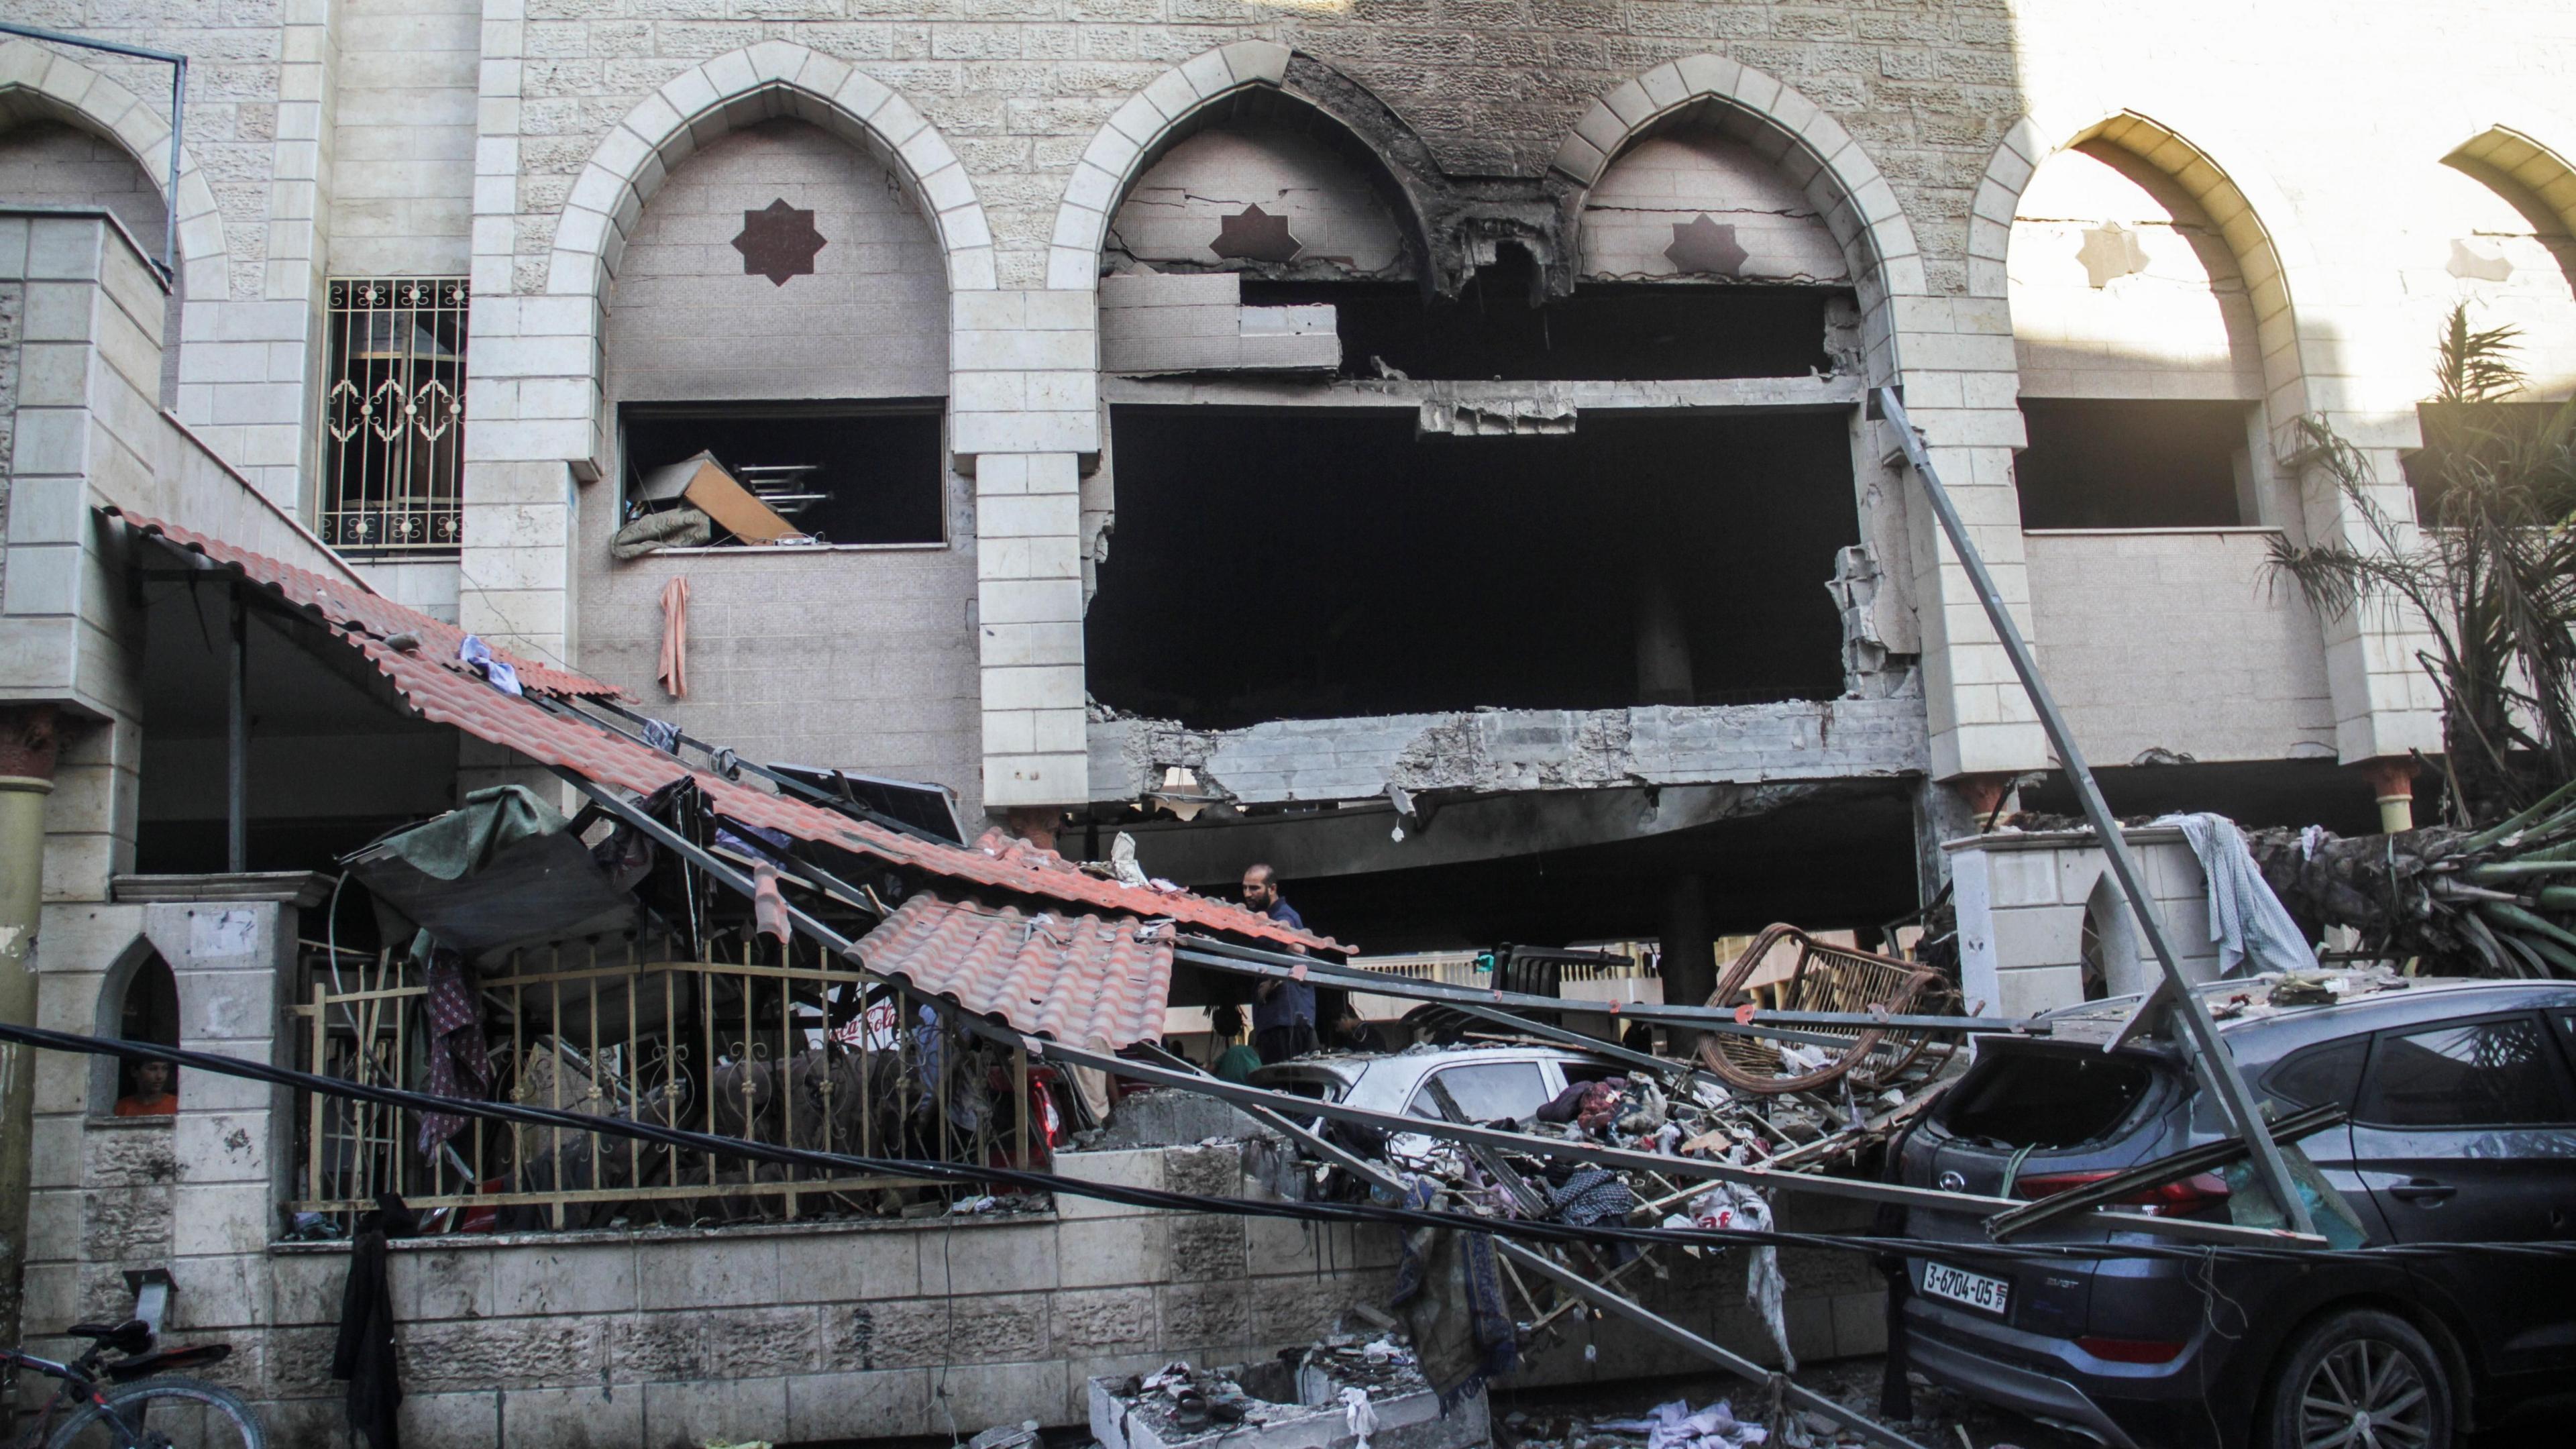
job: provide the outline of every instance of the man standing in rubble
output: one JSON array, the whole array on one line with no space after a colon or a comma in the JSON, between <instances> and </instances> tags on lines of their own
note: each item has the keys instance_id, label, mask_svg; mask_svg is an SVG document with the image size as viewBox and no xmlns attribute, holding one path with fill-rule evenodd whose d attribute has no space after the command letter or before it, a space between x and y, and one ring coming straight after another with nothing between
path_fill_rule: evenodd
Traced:
<instances>
[{"instance_id":1,"label":"man standing in rubble","mask_svg":"<svg viewBox=\"0 0 2576 1449\"><path fill-rule=\"evenodd\" d=\"M1255 987L1253 1009L1253 1045L1264 1065L1285 1061L1317 1047L1315 989L1305 981L1265 979ZM1301 932L1307 928L1299 913L1286 902L1277 885L1273 867L1263 862L1248 866L1242 878L1244 905ZM1290 948L1303 955L1303 947Z\"/></svg>"}]
</instances>

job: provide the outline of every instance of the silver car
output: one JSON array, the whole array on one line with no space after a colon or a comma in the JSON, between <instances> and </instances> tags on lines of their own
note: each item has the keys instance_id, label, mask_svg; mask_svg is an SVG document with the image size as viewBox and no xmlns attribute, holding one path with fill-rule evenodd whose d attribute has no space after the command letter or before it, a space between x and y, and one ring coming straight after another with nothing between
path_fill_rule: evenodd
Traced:
<instances>
[{"instance_id":1,"label":"silver car","mask_svg":"<svg viewBox=\"0 0 2576 1449\"><path fill-rule=\"evenodd\" d=\"M1315 1054L1254 1070L1251 1085L1380 1112L1438 1119L1442 1115L1430 1098L1429 1083L1435 1075L1472 1121L1526 1120L1576 1081L1592 1081L1623 1074L1623 1067L1576 1051L1547 1047L1495 1045L1458 1047L1387 1054Z\"/></svg>"}]
</instances>

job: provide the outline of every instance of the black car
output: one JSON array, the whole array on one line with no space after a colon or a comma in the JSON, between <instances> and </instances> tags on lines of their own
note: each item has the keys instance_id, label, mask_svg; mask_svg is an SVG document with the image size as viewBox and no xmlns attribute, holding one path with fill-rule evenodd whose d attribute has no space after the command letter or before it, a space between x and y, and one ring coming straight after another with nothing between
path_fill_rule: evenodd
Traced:
<instances>
[{"instance_id":1,"label":"black car","mask_svg":"<svg viewBox=\"0 0 2576 1449\"><path fill-rule=\"evenodd\" d=\"M1988 1241L1978 1215L1912 1209L1907 1233L1925 1246L1911 1261L1904 1319L1913 1367L1957 1390L2125 1449L2219 1446L2442 1449L2525 1400L2576 1390L2576 1261L2490 1254L2276 1263L2117 1259L2003 1263L1937 1247ZM2353 974L2330 1003L2274 1007L2267 978L2200 987L2247 1081L2282 1114L2331 1102L2353 1118L2299 1144L2374 1243L2571 1240L2576 1227L2576 982L2425 980ZM2134 997L2053 1014L2052 1038L1984 1038L1973 1066L1899 1146L1893 1169L1907 1185L2034 1199L2231 1133L2169 1039L2105 1050ZM2231 1179L2212 1173L2145 1194L2126 1209L2230 1221ZM2098 1228L2035 1230L2028 1241L2106 1241ZM2270 1204L2258 1185L2238 1208Z\"/></svg>"}]
</instances>

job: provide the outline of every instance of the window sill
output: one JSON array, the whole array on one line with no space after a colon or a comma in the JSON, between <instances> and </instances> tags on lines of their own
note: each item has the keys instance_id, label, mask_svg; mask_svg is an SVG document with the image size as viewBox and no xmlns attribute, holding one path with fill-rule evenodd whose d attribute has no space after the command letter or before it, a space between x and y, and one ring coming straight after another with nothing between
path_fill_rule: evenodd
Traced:
<instances>
[{"instance_id":1,"label":"window sill","mask_svg":"<svg viewBox=\"0 0 2576 1449\"><path fill-rule=\"evenodd\" d=\"M87 1115L85 1126L89 1129L136 1130L155 1128L167 1129L175 1125L177 1114L157 1114L120 1117L112 1113L92 1113Z\"/></svg>"}]
</instances>

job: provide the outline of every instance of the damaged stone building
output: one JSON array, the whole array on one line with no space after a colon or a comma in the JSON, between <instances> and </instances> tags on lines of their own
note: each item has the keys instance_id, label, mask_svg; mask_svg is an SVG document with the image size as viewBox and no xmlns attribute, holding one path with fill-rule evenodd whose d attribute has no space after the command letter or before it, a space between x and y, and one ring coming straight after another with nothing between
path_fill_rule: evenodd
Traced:
<instances>
[{"instance_id":1,"label":"damaged stone building","mask_svg":"<svg viewBox=\"0 0 2576 1449\"><path fill-rule=\"evenodd\" d=\"M2365 832L2413 791L2413 754L2440 745L2415 633L2379 612L2322 618L2265 566L2275 541L2366 540L2365 519L2297 465L2296 424L2320 417L2363 450L2389 515L2408 521L2434 333L2453 306L2520 333L2530 403L2576 390L2576 19L2541 0L2441 12L2186 0L2132 16L2061 0L19 0L4 19L127 50L0 33L0 445L8 522L0 595L0 872L43 872L36 1010L47 1025L114 1031L165 977L179 1040L291 1057L293 962L342 854L496 783L562 787L505 744L386 706L384 683L237 602L118 519L157 519L327 582L419 610L517 659L624 690L636 710L750 761L949 786L965 840L992 824L1083 861L1129 834L1146 873L1207 891L1268 860L1317 929L1372 951L1656 939L1674 999L1706 996L1714 937L1780 920L1872 933L1920 908L1998 804L2060 810L2042 733L1867 395L1898 387L2121 811L2190 809ZM570 1422L610 1411L617 1349L548 1315L676 1313L660 1253L704 1300L789 1320L777 1363L661 1345L673 1424L816 1425L736 1384L845 1415L877 1379L909 1431L941 1424L902 1331L854 1340L834 1304L1048 1283L1056 1328L995 1327L976 1413L1060 1418L1075 1364L1222 1343L1263 1350L1315 1330L1287 1307L1195 1337L1171 1325L1240 1244L1170 1280L1142 1261L1073 1269L1082 1223L977 1227L1016 1244L970 1272L887 1227L819 1272L794 1231L766 1227L712 1257L653 1242L401 1270L421 1320L498 1319L568 1364L506 1410ZM271 1398L305 1398L323 1287L275 1237L297 1149L283 1095L209 1082L165 1137L106 1117L116 1084L48 1059L35 1068L38 1202L66 1216L28 1243L30 1323L114 1293L120 1236L199 1265L184 1311L262 1339ZM2015 1015L2081 995L2071 963L2093 885L1977 866L1960 902L1997 920L1965 945L1971 995ZM640 550L617 541L675 513L671 475L707 454L731 480L716 517ZM1847 1284L1819 1320L1859 1341L1875 1302ZM101 1187L139 1194L132 1222L70 1206Z\"/></svg>"}]
</instances>

